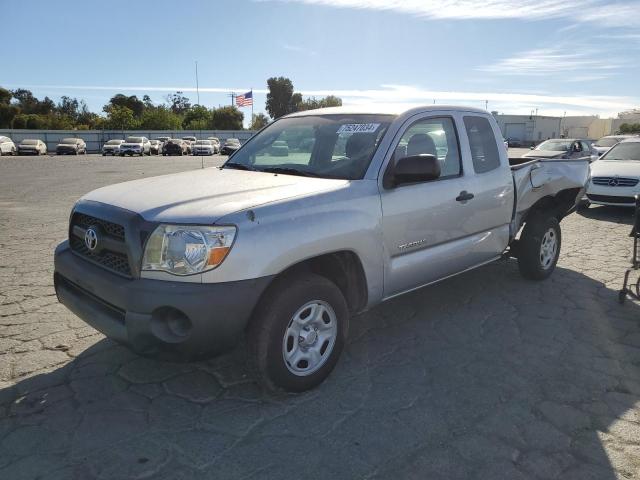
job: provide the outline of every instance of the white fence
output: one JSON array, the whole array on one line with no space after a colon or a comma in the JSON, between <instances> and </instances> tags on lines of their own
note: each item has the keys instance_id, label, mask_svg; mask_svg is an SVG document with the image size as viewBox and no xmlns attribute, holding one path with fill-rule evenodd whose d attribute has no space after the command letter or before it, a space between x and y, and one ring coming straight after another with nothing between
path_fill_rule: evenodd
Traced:
<instances>
[{"instance_id":1,"label":"white fence","mask_svg":"<svg viewBox=\"0 0 640 480\"><path fill-rule=\"evenodd\" d=\"M123 139L129 136L143 136L152 139L162 136L169 136L173 138L181 138L187 136L193 136L204 139L211 136L216 137L223 141L228 138L237 138L243 143L256 132L248 130L237 131L233 130L148 130L45 130L11 129L0 129L0 136L10 137L16 145L24 139L39 139L45 142L49 152L55 152L56 146L61 139L70 137L81 138L87 143L87 152L99 152L106 141L113 139Z\"/></svg>"}]
</instances>

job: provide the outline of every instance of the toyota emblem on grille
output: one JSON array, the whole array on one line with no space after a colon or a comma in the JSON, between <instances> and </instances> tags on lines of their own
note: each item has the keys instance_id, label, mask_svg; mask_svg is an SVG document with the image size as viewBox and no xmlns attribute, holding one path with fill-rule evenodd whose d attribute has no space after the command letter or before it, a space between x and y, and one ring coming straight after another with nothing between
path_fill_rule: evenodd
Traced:
<instances>
[{"instance_id":1,"label":"toyota emblem on grille","mask_svg":"<svg viewBox=\"0 0 640 480\"><path fill-rule=\"evenodd\" d=\"M608 182L608 186L610 186L615 187L619 185L619 181L618 178L611 178Z\"/></svg>"},{"instance_id":2,"label":"toyota emblem on grille","mask_svg":"<svg viewBox=\"0 0 640 480\"><path fill-rule=\"evenodd\" d=\"M94 227L89 227L86 231L84 236L84 240L85 244L89 251L95 251L98 245L98 235Z\"/></svg>"}]
</instances>

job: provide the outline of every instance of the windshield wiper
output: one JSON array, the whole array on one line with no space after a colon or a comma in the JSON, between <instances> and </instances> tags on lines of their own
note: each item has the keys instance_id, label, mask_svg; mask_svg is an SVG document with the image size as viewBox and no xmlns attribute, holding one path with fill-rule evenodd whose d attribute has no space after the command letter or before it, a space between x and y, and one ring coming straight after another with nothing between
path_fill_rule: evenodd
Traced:
<instances>
[{"instance_id":1,"label":"windshield wiper","mask_svg":"<svg viewBox=\"0 0 640 480\"><path fill-rule=\"evenodd\" d=\"M255 171L256 169L250 166L243 164L232 162L227 162L220 168L226 168L226 167L234 169L251 171Z\"/></svg>"},{"instance_id":2,"label":"windshield wiper","mask_svg":"<svg viewBox=\"0 0 640 480\"><path fill-rule=\"evenodd\" d=\"M268 167L258 170L259 171L266 172L270 173L294 175L310 177L319 177L320 175L310 172L296 169L288 167Z\"/></svg>"}]
</instances>

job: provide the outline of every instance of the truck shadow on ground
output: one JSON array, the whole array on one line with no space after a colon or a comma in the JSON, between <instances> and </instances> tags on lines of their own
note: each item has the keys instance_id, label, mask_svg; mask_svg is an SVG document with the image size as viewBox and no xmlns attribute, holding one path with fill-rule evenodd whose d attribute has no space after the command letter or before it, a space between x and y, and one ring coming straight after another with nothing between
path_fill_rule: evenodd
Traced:
<instances>
[{"instance_id":1,"label":"truck shadow on ground","mask_svg":"<svg viewBox=\"0 0 640 480\"><path fill-rule=\"evenodd\" d=\"M575 271L560 268L544 283L521 280L514 262L500 262L398 298L352 320L350 341L333 375L321 387L302 395L273 395L261 390L246 372L242 348L223 357L195 364L170 364L142 358L104 339L65 366L24 380L0 393L0 478L26 478L71 479L151 477L155 479L204 478L535 478L592 479L637 478L640 470L640 307L633 303L617 305L617 292Z\"/></svg>"},{"instance_id":2,"label":"truck shadow on ground","mask_svg":"<svg viewBox=\"0 0 640 480\"><path fill-rule=\"evenodd\" d=\"M578 214L586 218L597 220L601 220L624 224L633 225L634 219L634 215L635 209L627 207L603 206L598 206L594 205L587 209L581 209Z\"/></svg>"}]
</instances>

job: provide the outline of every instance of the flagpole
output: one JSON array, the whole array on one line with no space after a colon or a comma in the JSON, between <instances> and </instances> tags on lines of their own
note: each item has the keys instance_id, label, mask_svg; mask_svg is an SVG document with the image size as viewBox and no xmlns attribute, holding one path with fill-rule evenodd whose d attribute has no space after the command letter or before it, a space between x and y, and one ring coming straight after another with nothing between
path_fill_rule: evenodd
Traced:
<instances>
[{"instance_id":1,"label":"flagpole","mask_svg":"<svg viewBox=\"0 0 640 480\"><path fill-rule=\"evenodd\" d=\"M250 129L253 121L254 111L254 106L255 100L253 97L253 91L251 87L252 108L251 112L251 116Z\"/></svg>"}]
</instances>

